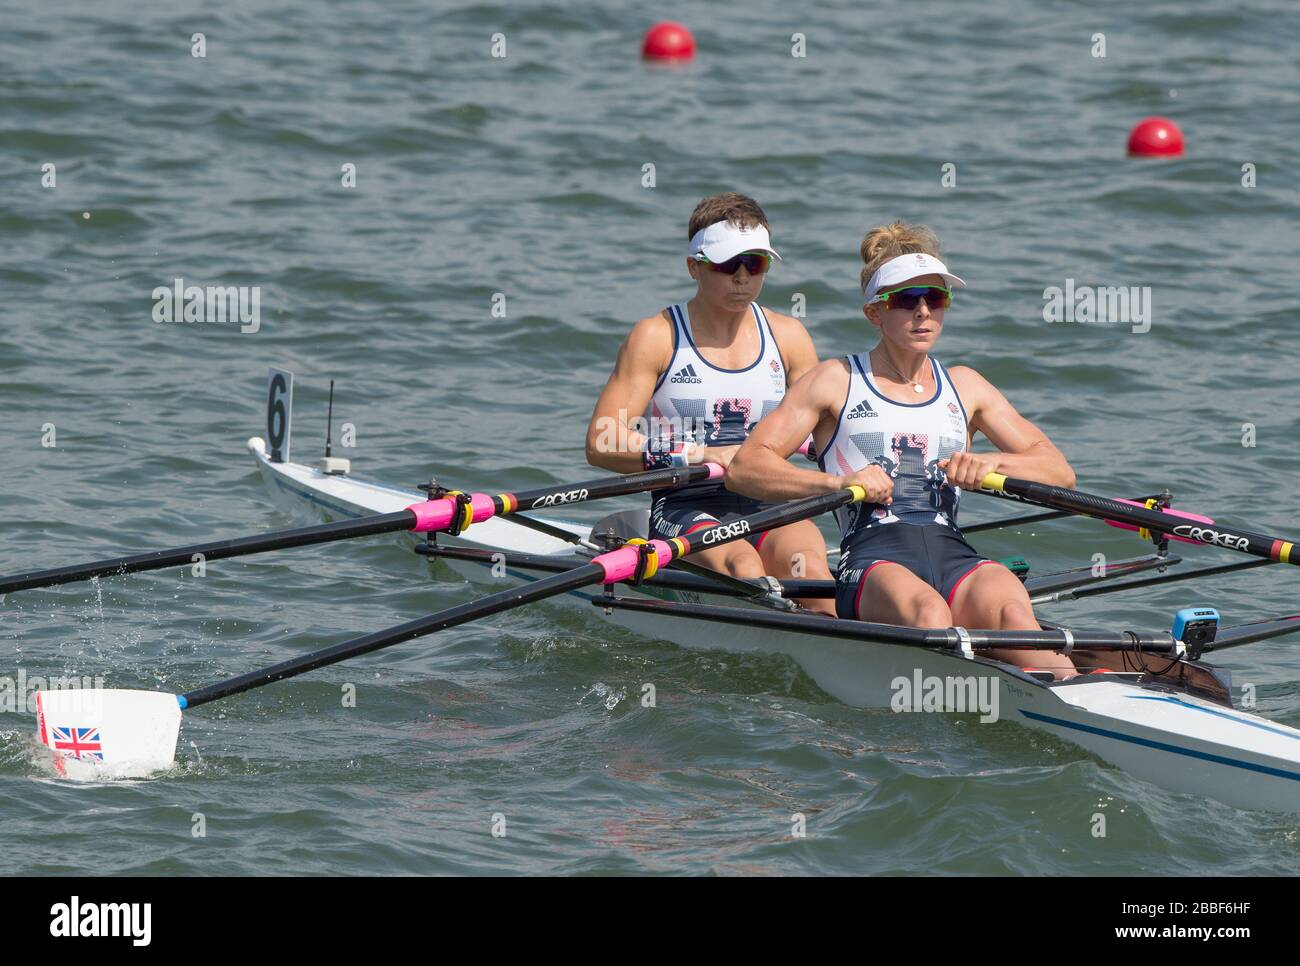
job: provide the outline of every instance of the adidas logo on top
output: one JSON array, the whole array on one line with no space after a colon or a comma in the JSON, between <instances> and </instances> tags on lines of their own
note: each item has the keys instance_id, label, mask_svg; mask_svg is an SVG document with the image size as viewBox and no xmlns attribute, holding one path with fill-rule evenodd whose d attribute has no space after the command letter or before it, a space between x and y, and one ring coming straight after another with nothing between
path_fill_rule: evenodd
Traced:
<instances>
[{"instance_id":1,"label":"adidas logo on top","mask_svg":"<svg viewBox=\"0 0 1300 966\"><path fill-rule=\"evenodd\" d=\"M681 369L670 378L669 382L676 384L699 384L704 381L697 374L692 364Z\"/></svg>"},{"instance_id":2,"label":"adidas logo on top","mask_svg":"<svg viewBox=\"0 0 1300 966\"><path fill-rule=\"evenodd\" d=\"M868 401L863 400L847 414L847 419L851 419L867 417L877 417L880 415L873 410Z\"/></svg>"}]
</instances>

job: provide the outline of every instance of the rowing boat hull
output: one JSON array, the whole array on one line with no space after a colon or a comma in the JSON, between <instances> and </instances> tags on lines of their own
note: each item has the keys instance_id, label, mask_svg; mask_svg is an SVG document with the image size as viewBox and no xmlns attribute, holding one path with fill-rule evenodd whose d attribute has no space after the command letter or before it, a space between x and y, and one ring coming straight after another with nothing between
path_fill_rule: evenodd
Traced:
<instances>
[{"instance_id":1,"label":"rowing boat hull","mask_svg":"<svg viewBox=\"0 0 1300 966\"><path fill-rule=\"evenodd\" d=\"M851 706L886 709L896 697L898 681L967 679L996 685L999 718L1050 733L1154 784L1252 809L1300 812L1300 731L1166 686L1107 675L1048 685L1006 664L954 653L865 640L833 638L770 628L746 628L744 633L712 633L697 618L595 606L600 592L566 594L560 602L587 610L640 636L689 648L790 656L826 693ZM309 505L331 519L390 512L424 499L421 493L321 471L301 464L271 462L260 439L248 444L275 503L291 513ZM516 524L507 517L485 520L458 537L439 537L447 544L517 553L571 555L574 549L563 541ZM630 589L625 595L740 607L734 597ZM492 580L483 564L446 558L447 563L470 580ZM585 526L548 520L580 536L588 535ZM511 567L507 574L522 581L537 576Z\"/></svg>"}]
</instances>

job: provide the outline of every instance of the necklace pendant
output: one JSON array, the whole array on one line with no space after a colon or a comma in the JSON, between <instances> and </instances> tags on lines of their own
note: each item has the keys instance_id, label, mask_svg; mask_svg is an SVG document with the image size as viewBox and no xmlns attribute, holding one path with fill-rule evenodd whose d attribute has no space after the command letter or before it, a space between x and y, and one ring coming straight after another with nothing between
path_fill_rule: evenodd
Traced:
<instances>
[{"instance_id":1,"label":"necklace pendant","mask_svg":"<svg viewBox=\"0 0 1300 966\"><path fill-rule=\"evenodd\" d=\"M918 395L924 391L923 386L918 383L913 385L913 389Z\"/></svg>"}]
</instances>

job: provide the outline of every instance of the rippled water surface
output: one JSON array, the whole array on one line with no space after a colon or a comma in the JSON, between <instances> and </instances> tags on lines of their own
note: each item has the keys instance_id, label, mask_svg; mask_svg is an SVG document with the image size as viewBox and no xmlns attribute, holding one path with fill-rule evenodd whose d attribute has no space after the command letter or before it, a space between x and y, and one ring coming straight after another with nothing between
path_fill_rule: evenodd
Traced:
<instances>
[{"instance_id":1,"label":"rippled water surface","mask_svg":"<svg viewBox=\"0 0 1300 966\"><path fill-rule=\"evenodd\" d=\"M629 323L691 293L682 262L686 217L701 195L737 188L763 202L783 256L762 297L779 311L806 301L807 323L824 356L868 347L856 296L859 239L868 227L898 217L933 224L968 288L949 313L940 358L979 368L1066 450L1086 491L1122 494L1172 487L1183 505L1269 530L1296 531L1297 205L1297 7L1277 1L1201 10L1173 3L816 4L747 3L743 18L701 4L663 4L654 14L687 21L700 43L694 63L670 70L638 60L647 15L627 4L255 3L142 5L114 1L76 4L0 3L0 398L5 416L0 572L305 523L272 507L243 444L260 429L267 366L298 373L296 452L305 460L320 451L327 380L338 380L335 422L355 425L357 473L410 487L431 475L469 489L582 479L585 420ZM1164 792L1047 736L968 720L856 710L833 701L790 661L691 651L630 636L581 614L543 606L503 615L197 710L185 719L176 771L156 780L80 787L52 779L32 757L31 715L0 719L0 841L12 869L42 873L793 873L1296 874L1300 869L1296 822ZM482 592L381 537L212 565L201 580L178 570L8 596L0 625L0 673L103 675L112 685L181 691L438 609ZM1212 602L1230 622L1295 611L1295 577L1271 570L1052 607L1048 617L1090 625L1166 629L1176 607ZM1137 540L1082 520L979 538L988 554L1024 553L1038 571L1142 552ZM175 281L261 287L261 327L152 321L152 290ZM1151 287L1151 328L1043 322L1043 290L1067 283ZM1225 653L1224 664L1257 689L1263 715L1300 726L1296 645L1280 640ZM1139 162L1123 156L1129 126L1153 113L1177 119L1188 139L1183 159ZM357 684L358 707L339 707L342 684ZM640 707L644 682L656 684L659 708ZM807 838L790 837L794 814L807 816ZM206 35L206 58L190 56L193 34ZM791 57L792 34L805 35L807 57ZM972 520L997 511L968 499Z\"/></svg>"}]
</instances>

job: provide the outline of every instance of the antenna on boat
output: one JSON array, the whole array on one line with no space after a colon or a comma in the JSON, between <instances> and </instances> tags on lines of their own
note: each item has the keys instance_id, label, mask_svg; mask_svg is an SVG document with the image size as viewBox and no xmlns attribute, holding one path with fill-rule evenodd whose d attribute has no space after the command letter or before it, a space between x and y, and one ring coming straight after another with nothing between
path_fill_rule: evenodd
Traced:
<instances>
[{"instance_id":1,"label":"antenna on boat","mask_svg":"<svg viewBox=\"0 0 1300 966\"><path fill-rule=\"evenodd\" d=\"M329 459L331 455L332 423L332 408L334 389L334 380L331 379L329 385L328 405L327 414L327 431L325 443L325 458Z\"/></svg>"},{"instance_id":2,"label":"antenna on boat","mask_svg":"<svg viewBox=\"0 0 1300 966\"><path fill-rule=\"evenodd\" d=\"M350 471L350 459L332 457L332 410L334 390L334 380L330 379L327 415L327 429L325 443L325 454L319 465L320 471L326 475L347 475Z\"/></svg>"}]
</instances>

